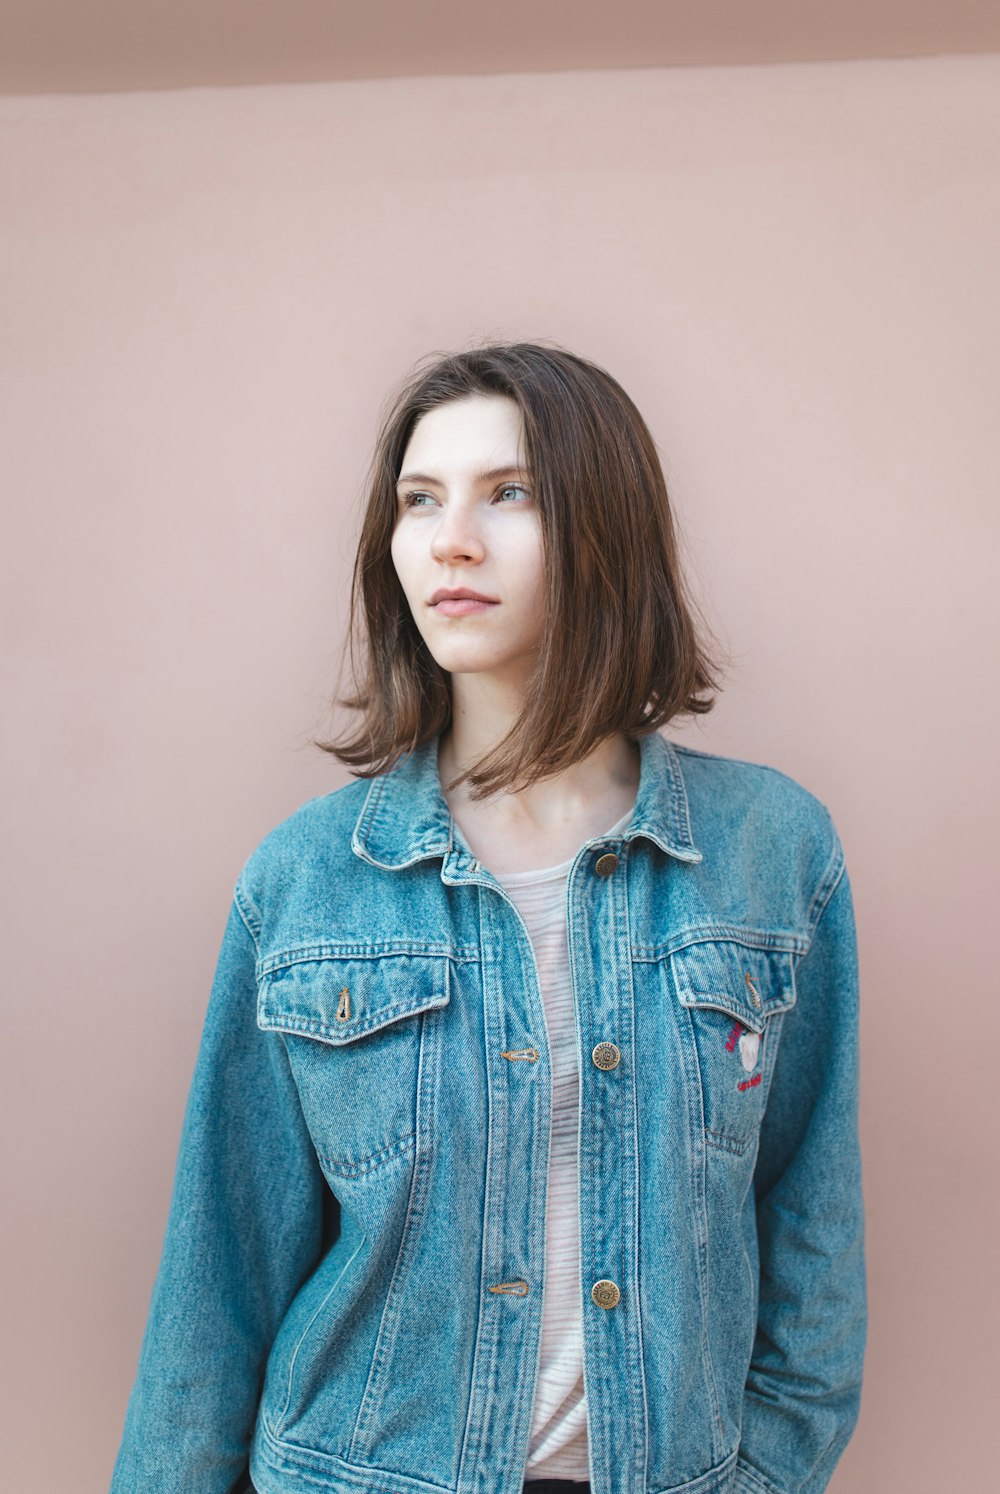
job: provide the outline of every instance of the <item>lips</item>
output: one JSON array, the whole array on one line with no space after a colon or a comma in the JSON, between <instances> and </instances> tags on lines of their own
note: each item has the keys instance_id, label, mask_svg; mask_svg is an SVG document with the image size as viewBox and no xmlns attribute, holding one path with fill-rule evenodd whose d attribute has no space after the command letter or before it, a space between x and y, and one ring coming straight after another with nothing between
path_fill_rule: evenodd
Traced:
<instances>
[{"instance_id":1,"label":"lips","mask_svg":"<svg viewBox=\"0 0 1000 1494\"><path fill-rule=\"evenodd\" d=\"M463 617L486 612L499 604L490 599L466 595L457 596L445 595L439 602L432 604L432 609L442 616L451 617Z\"/></svg>"},{"instance_id":2,"label":"lips","mask_svg":"<svg viewBox=\"0 0 1000 1494\"><path fill-rule=\"evenodd\" d=\"M430 605L435 606L444 601L450 601L467 600L485 603L496 603L496 599L468 588L463 587L454 589L440 588L436 590L430 600Z\"/></svg>"}]
</instances>

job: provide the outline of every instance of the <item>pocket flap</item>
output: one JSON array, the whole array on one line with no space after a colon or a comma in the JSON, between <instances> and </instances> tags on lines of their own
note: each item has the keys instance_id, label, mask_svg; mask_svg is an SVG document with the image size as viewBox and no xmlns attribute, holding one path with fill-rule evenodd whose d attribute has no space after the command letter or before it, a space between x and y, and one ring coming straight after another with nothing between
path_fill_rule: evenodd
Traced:
<instances>
[{"instance_id":1,"label":"pocket flap","mask_svg":"<svg viewBox=\"0 0 1000 1494\"><path fill-rule=\"evenodd\" d=\"M685 1007L714 1009L724 1012L752 1031L763 1033L769 1015L791 1008L795 1002L794 968L791 954L786 951L748 946L733 940L707 940L691 944L673 953L670 962L679 999Z\"/></svg>"},{"instance_id":2,"label":"pocket flap","mask_svg":"<svg viewBox=\"0 0 1000 1494\"><path fill-rule=\"evenodd\" d=\"M445 1006L450 1001L447 957L398 953L311 956L289 954L259 977L257 1023L260 1028L305 1034L335 1045L345 1044L417 1013Z\"/></svg>"}]
</instances>

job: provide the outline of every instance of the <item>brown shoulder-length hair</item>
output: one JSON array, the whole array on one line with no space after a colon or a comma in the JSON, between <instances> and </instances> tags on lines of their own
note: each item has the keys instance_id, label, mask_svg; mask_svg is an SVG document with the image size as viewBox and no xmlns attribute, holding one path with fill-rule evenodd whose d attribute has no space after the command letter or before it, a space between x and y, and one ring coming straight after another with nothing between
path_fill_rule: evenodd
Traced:
<instances>
[{"instance_id":1,"label":"brown shoulder-length hair","mask_svg":"<svg viewBox=\"0 0 1000 1494\"><path fill-rule=\"evenodd\" d=\"M438 666L415 625L390 554L397 512L396 486L406 445L420 417L442 403L475 395L503 395L515 401L522 415L524 458L540 514L547 578L540 656L518 717L505 737L452 784L467 780L472 798L523 787L579 761L612 733L637 738L682 715L707 713L720 686L717 659L707 650L679 565L675 528L665 480L653 439L638 409L614 378L597 365L554 344L520 342L479 346L420 362L384 408L366 486L363 520L351 587L350 624L341 663L341 679L348 655L355 690L341 697L339 680L332 704L363 713L353 734L312 742L350 767L355 777L368 778L389 770L401 756L447 728L451 719L450 675Z\"/></svg>"}]
</instances>

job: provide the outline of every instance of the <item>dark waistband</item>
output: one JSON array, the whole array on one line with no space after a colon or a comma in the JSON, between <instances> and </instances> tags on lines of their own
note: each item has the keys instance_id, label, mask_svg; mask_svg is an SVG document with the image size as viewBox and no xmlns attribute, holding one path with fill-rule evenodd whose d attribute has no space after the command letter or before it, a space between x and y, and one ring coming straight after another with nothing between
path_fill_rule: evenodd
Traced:
<instances>
[{"instance_id":1,"label":"dark waistband","mask_svg":"<svg viewBox=\"0 0 1000 1494\"><path fill-rule=\"evenodd\" d=\"M523 1494L590 1494L590 1485L588 1481L578 1481L548 1478L525 1480L523 1487Z\"/></svg>"}]
</instances>

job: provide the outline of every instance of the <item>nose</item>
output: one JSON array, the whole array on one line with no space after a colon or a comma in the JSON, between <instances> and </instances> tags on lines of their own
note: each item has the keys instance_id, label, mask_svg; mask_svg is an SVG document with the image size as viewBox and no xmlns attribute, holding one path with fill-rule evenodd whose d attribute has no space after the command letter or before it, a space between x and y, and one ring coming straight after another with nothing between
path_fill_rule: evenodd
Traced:
<instances>
[{"instance_id":1,"label":"nose","mask_svg":"<svg viewBox=\"0 0 1000 1494\"><path fill-rule=\"evenodd\" d=\"M481 559L484 553L484 547L472 514L460 505L449 505L435 525L431 543L431 550L434 558L445 564L459 560L466 561L476 561Z\"/></svg>"}]
</instances>

